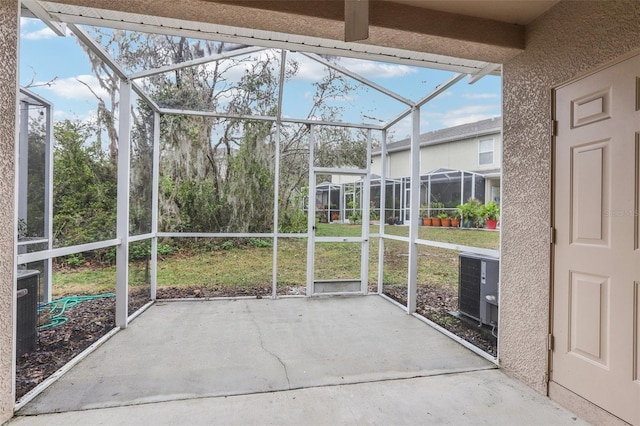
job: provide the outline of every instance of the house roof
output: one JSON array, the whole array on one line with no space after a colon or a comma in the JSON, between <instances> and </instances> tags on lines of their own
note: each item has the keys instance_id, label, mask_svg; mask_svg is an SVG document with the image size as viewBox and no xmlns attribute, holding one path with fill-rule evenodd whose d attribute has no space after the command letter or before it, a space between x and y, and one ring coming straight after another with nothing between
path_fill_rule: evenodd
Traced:
<instances>
[{"instance_id":1,"label":"house roof","mask_svg":"<svg viewBox=\"0 0 640 426\"><path fill-rule=\"evenodd\" d=\"M483 136L491 134L500 133L502 126L502 117L496 117L479 121L424 133L420 135L420 146L436 145L453 141ZM407 138L403 140L387 143L387 152L395 152L409 150L411 143L411 138ZM372 155L380 155L380 148L377 148L372 151Z\"/></svg>"}]
</instances>

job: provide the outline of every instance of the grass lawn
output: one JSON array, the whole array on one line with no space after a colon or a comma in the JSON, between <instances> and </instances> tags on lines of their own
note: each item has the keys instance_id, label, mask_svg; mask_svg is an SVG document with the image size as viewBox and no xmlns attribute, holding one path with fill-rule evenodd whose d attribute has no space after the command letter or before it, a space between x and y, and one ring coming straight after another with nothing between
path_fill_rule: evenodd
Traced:
<instances>
[{"instance_id":1,"label":"grass lawn","mask_svg":"<svg viewBox=\"0 0 640 426\"><path fill-rule=\"evenodd\" d=\"M166 257L159 256L158 269L158 286L198 286L214 288L226 287L231 288L259 286L271 286L273 255L272 247L245 246L240 248L201 250L185 250ZM54 298L72 294L95 294L115 291L115 266L101 267L84 267L55 271L53 289ZM316 279L343 278L358 278L360 273L361 248L358 243L316 243ZM419 246L418 283L457 288L458 264L458 251ZM307 240L302 238L280 238L278 242L278 285L304 286L306 279ZM499 245L499 233L490 231L419 227L419 238L475 247L498 249ZM394 285L407 285L408 246L404 242L385 240L384 283ZM361 232L361 226L333 224L319 224L315 236L358 236ZM148 270L145 262L131 262L129 271L131 289L146 285ZM373 237L370 241L369 272L369 283L377 283L379 239ZM394 235L408 236L408 226L385 226L385 232ZM371 226L370 233L378 233L378 226Z\"/></svg>"}]
</instances>

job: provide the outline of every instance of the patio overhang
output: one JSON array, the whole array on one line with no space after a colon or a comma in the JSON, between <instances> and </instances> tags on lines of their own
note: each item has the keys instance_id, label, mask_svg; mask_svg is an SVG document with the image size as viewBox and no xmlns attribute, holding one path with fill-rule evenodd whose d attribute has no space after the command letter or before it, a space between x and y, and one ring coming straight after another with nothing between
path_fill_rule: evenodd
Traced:
<instances>
[{"instance_id":1,"label":"patio overhang","mask_svg":"<svg viewBox=\"0 0 640 426\"><path fill-rule=\"evenodd\" d=\"M344 42L343 2L331 1L247 1L225 2L192 0L178 3L165 0L144 3L119 0L104 2L85 0L60 2L37 2L40 18L48 16L52 28L59 28L59 22L91 25L233 42L268 47L281 47L315 53L367 59L447 70L479 76L500 72L498 65L524 51L524 27L520 25L435 10L387 1L373 1L370 6L369 38L358 42Z\"/></svg>"}]
</instances>

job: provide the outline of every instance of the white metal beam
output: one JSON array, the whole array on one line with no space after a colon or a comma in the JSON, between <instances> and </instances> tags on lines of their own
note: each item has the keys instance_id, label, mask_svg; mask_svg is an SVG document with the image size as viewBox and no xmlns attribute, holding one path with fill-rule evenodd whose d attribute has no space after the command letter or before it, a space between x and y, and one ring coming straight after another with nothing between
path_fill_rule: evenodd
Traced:
<instances>
[{"instance_id":1,"label":"white metal beam","mask_svg":"<svg viewBox=\"0 0 640 426\"><path fill-rule=\"evenodd\" d=\"M433 91L429 94L424 97L417 102L416 103L416 107L420 108L422 106L433 99L441 94L446 90L460 81L464 78L466 74L455 74L451 79L444 83L440 85Z\"/></svg>"},{"instance_id":2,"label":"white metal beam","mask_svg":"<svg viewBox=\"0 0 640 426\"><path fill-rule=\"evenodd\" d=\"M131 81L131 85L134 92L147 102L154 112L159 112L160 108L157 104L149 95L145 90L136 83Z\"/></svg>"},{"instance_id":3,"label":"white metal beam","mask_svg":"<svg viewBox=\"0 0 640 426\"><path fill-rule=\"evenodd\" d=\"M217 233L195 232L158 232L157 236L161 238L250 238L252 237L269 238L273 237L273 233Z\"/></svg>"},{"instance_id":4,"label":"white metal beam","mask_svg":"<svg viewBox=\"0 0 640 426\"><path fill-rule=\"evenodd\" d=\"M381 130L384 128L379 125L375 125L360 123L334 122L323 121L319 120L307 119L282 118L283 122L295 123L299 124L320 125L338 127L353 128L364 129Z\"/></svg>"},{"instance_id":5,"label":"white metal beam","mask_svg":"<svg viewBox=\"0 0 640 426\"><path fill-rule=\"evenodd\" d=\"M117 246L122 242L118 239L111 239L98 242L84 244L58 248L54 249L35 252L18 255L17 258L19 264L34 262L74 254Z\"/></svg>"},{"instance_id":6,"label":"white metal beam","mask_svg":"<svg viewBox=\"0 0 640 426\"><path fill-rule=\"evenodd\" d=\"M161 115L156 111L153 116L154 123L153 130L152 184L152 206L151 229L152 236L151 246L151 272L150 295L151 300L156 300L158 262L157 264L158 238L159 206L159 178L160 156L160 131Z\"/></svg>"},{"instance_id":7,"label":"white metal beam","mask_svg":"<svg viewBox=\"0 0 640 426\"><path fill-rule=\"evenodd\" d=\"M286 64L286 50L281 49L281 58L277 107L277 113L276 130L274 160L275 160L273 200L274 209L273 214L273 230L274 232L272 250L273 257L272 266L272 298L277 298L277 283L278 261L278 241L279 219L279 196L280 174L280 157L281 135L281 124L280 119L282 115L282 104Z\"/></svg>"},{"instance_id":8,"label":"white metal beam","mask_svg":"<svg viewBox=\"0 0 640 426\"><path fill-rule=\"evenodd\" d=\"M26 7L33 15L39 19L58 36L66 36L66 24L59 22L49 14L49 12L43 8L39 1L35 0L21 0L22 5Z\"/></svg>"},{"instance_id":9,"label":"white metal beam","mask_svg":"<svg viewBox=\"0 0 640 426\"><path fill-rule=\"evenodd\" d=\"M179 63L164 66L153 69L136 72L130 75L130 79L137 79L161 74L193 66L201 65L225 59L228 59L239 56L253 53L265 50L265 47L252 46L244 48L205 57L190 60Z\"/></svg>"},{"instance_id":10,"label":"white metal beam","mask_svg":"<svg viewBox=\"0 0 640 426\"><path fill-rule=\"evenodd\" d=\"M54 139L53 130L54 118L52 105L47 103L46 109L47 113L46 119L45 166L45 213L45 235L48 241L47 246L48 250L53 250L53 187L54 177L53 173L54 163ZM45 294L43 299L49 303L52 299L53 265L53 259L46 259L44 263L45 265Z\"/></svg>"},{"instance_id":11,"label":"white metal beam","mask_svg":"<svg viewBox=\"0 0 640 426\"><path fill-rule=\"evenodd\" d=\"M361 290L363 294L368 294L368 288L369 264L370 242L370 228L369 224L370 220L370 192L371 188L370 183L370 178L372 139L371 130L367 130L367 148L366 159L367 163L366 167L367 173L363 178L362 187L363 205L361 206L362 210L362 233L363 241L361 245Z\"/></svg>"},{"instance_id":12,"label":"white metal beam","mask_svg":"<svg viewBox=\"0 0 640 426\"><path fill-rule=\"evenodd\" d=\"M109 54L100 44L83 29L73 24L68 24L69 28L79 40L83 43L106 64L113 70L120 79L127 79L127 74L122 68Z\"/></svg>"},{"instance_id":13,"label":"white metal beam","mask_svg":"<svg viewBox=\"0 0 640 426\"><path fill-rule=\"evenodd\" d=\"M221 112L178 109L160 108L160 113L165 114L180 115L199 116L223 118L242 120L267 121L275 122L279 118L272 116L244 115L240 114L230 114ZM317 125L351 128L365 129L382 130L382 126L359 123L335 122L307 119L300 119L285 117L280 117L281 122L300 124Z\"/></svg>"},{"instance_id":14,"label":"white metal beam","mask_svg":"<svg viewBox=\"0 0 640 426\"><path fill-rule=\"evenodd\" d=\"M333 174L346 175L367 176L367 169L363 169L341 168L319 167L313 167L314 171L319 174Z\"/></svg>"},{"instance_id":15,"label":"white metal beam","mask_svg":"<svg viewBox=\"0 0 640 426\"><path fill-rule=\"evenodd\" d=\"M213 111L203 111L182 109L160 108L159 112L163 114L174 115L183 115L192 116L209 117L224 118L240 120L261 121L269 121L273 122L276 121L276 117L268 116L246 115L242 114L235 114L221 113Z\"/></svg>"},{"instance_id":16,"label":"white metal beam","mask_svg":"<svg viewBox=\"0 0 640 426\"><path fill-rule=\"evenodd\" d=\"M468 84L473 84L475 83L485 76L491 74L495 71L501 68L501 64L493 64L491 63L478 72L469 76L468 80Z\"/></svg>"},{"instance_id":17,"label":"white metal beam","mask_svg":"<svg viewBox=\"0 0 640 426\"><path fill-rule=\"evenodd\" d=\"M416 243L418 236L418 222L416 217L420 206L420 143L419 139L420 133L420 107L415 107L412 111L412 127L411 148L410 152L411 158L411 187L410 196L409 251L408 274L407 305L407 312L410 314L416 311L417 287L418 255L418 247Z\"/></svg>"},{"instance_id":18,"label":"white metal beam","mask_svg":"<svg viewBox=\"0 0 640 426\"><path fill-rule=\"evenodd\" d=\"M451 79L444 83L440 85L435 89L427 95L415 103L415 106L419 108L439 95L452 86L458 82L463 79L466 74L455 74ZM383 126L382 125L383 129L387 130L391 127L399 122L408 116L412 113L412 107L403 112L395 118L388 122Z\"/></svg>"},{"instance_id":19,"label":"white metal beam","mask_svg":"<svg viewBox=\"0 0 640 426\"><path fill-rule=\"evenodd\" d=\"M440 70L468 73L476 72L486 66L486 62L462 60L442 55L429 54L355 43L345 43L332 40L326 41L322 39L269 32L260 32L252 29L252 36L242 35L243 29L219 25L197 23L201 28L194 29L147 23L137 20L119 20L79 15L56 11L51 11L52 15L64 22L150 33L251 45L258 45L269 48L286 48L292 51L302 51L349 57L367 60L374 60L397 64L422 67ZM258 33L270 34L270 37L259 37ZM138 15L144 20L144 15Z\"/></svg>"},{"instance_id":20,"label":"white metal beam","mask_svg":"<svg viewBox=\"0 0 640 426\"><path fill-rule=\"evenodd\" d=\"M392 91L381 86L376 83L365 78L339 65L330 62L316 54L312 53L298 52L301 54L320 63L364 84L384 94L409 106L413 106L414 102Z\"/></svg>"},{"instance_id":21,"label":"white metal beam","mask_svg":"<svg viewBox=\"0 0 640 426\"><path fill-rule=\"evenodd\" d=\"M314 267L315 255L314 251L315 241L315 196L316 198L315 189L314 156L315 140L315 126L311 126L309 133L309 151L308 168L309 172L308 181L308 207L307 211L308 219L308 225L307 230L308 236L307 243L306 296L309 297L313 294L314 288L313 284L314 276Z\"/></svg>"},{"instance_id":22,"label":"white metal beam","mask_svg":"<svg viewBox=\"0 0 640 426\"><path fill-rule=\"evenodd\" d=\"M383 129L381 137L381 178L380 201L380 217L379 234L384 236L386 208L386 187L387 165L387 131ZM378 260L378 293L383 294L384 259L384 238L380 237L379 239Z\"/></svg>"},{"instance_id":23,"label":"white metal beam","mask_svg":"<svg viewBox=\"0 0 640 426\"><path fill-rule=\"evenodd\" d=\"M128 80L120 79L119 130L117 164L117 210L116 231L121 243L116 249L116 326L126 329L128 321L128 265L129 243L129 229L130 169L130 156L131 100L131 85Z\"/></svg>"}]
</instances>

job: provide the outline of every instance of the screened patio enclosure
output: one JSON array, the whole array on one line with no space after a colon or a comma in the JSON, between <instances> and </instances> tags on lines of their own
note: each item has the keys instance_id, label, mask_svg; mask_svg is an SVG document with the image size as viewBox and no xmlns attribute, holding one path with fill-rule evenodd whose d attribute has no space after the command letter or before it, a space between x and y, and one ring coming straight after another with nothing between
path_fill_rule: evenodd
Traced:
<instances>
[{"instance_id":1,"label":"screened patio enclosure","mask_svg":"<svg viewBox=\"0 0 640 426\"><path fill-rule=\"evenodd\" d=\"M443 203L444 207L437 207L438 212L446 212L451 215L455 212L458 205L463 204L471 198L478 199L481 203L485 203L485 178L480 174L468 171L454 170L441 168L420 176L420 212L429 216L437 214L432 206L433 202ZM402 217L405 224L410 224L411 212L410 206L411 196L411 178L385 179L385 207L381 210L381 197L382 177L373 173L370 178L370 191L371 195L370 206L370 219L375 220L381 220L385 221L390 217ZM362 210L362 205L361 195L364 181L361 179L354 182L339 184L333 184L329 182L324 182L316 186L316 213L326 222L327 217L331 218L331 222L346 218ZM380 211L385 211L381 217Z\"/></svg>"},{"instance_id":2,"label":"screened patio enclosure","mask_svg":"<svg viewBox=\"0 0 640 426\"><path fill-rule=\"evenodd\" d=\"M53 249L52 204L53 155L52 131L53 119L53 107L50 102L29 90L21 88L19 103L19 128L18 201L18 229L17 252L19 256ZM50 300L51 296L52 264L51 259L46 258L21 264L19 270L39 271L38 298L40 302Z\"/></svg>"},{"instance_id":3,"label":"screened patio enclosure","mask_svg":"<svg viewBox=\"0 0 640 426\"><path fill-rule=\"evenodd\" d=\"M289 51L286 46L238 46L228 51L203 53L201 57L180 61L167 58L167 62L146 68L118 61L118 51L97 41L83 24L95 24L94 20L77 16L67 27L116 78L117 106L112 126L117 132L117 155L114 159L117 188L114 212L116 221L103 240L55 243L51 231L52 207L45 207L40 245L28 243L31 248L18 250L18 265L45 262L50 271L52 259L109 249L115 251L115 325L124 329L133 316L129 304L133 287L144 289L145 307L157 299L158 269L164 264L158 248L166 240L268 239L271 243L272 257L270 264L254 268L262 282L270 283L269 297L286 297L280 291L279 272L282 267L279 243L284 239L300 241L307 249L298 267L303 273L300 293L308 297L317 294L353 294L382 293L385 266L383 256L370 268L369 257L373 236L377 238L377 250L381 254L388 239L404 244L408 255L406 312L416 311L416 280L418 264L418 246L429 246L458 251L497 255L499 251L419 239L417 224L410 220L408 236L389 235L385 230L385 221L381 220L375 234L368 229L372 213L381 219L393 216L408 218L417 213L423 200L448 193L448 179L458 173L461 199L474 188L474 176L465 172L441 172L425 179L419 175L419 143L421 108L453 86L467 80L472 83L497 69L493 64L470 61L435 64L439 69L451 71L451 75L418 100L410 100L318 54L320 50ZM284 114L289 59L293 57L313 61L329 74L339 75L397 105L400 112L391 118L348 122L317 116L298 118ZM241 72L231 73L224 94L247 83L243 75L255 84L261 71L251 66L259 55L276 73L276 78L261 92L243 91L245 103L231 109L228 99L218 98L211 103L189 97L185 88L176 86L174 93L150 90L162 79L176 85L176 73L206 73L226 61L235 61ZM316 215L306 215L306 226L302 232L287 228L286 208L302 187L312 188L323 184L320 197L308 197L307 212L327 205L327 221L332 220L334 204L341 221L358 209L363 226L356 235L316 236ZM370 172L372 144L379 143L383 157L386 152L387 134L405 119L409 120L412 140L410 177L390 180L384 166L379 177ZM330 166L322 163L319 148L321 140L357 138L365 144L363 165ZM343 276L331 277L315 257L322 243L338 243L360 260L354 270ZM148 248L148 271L137 281L130 254ZM348 176L361 183L359 189L336 188L331 182L317 179L334 175ZM180 212L202 213L212 208L210 220L197 227L186 221ZM228 156L209 169L199 169L189 165L193 159L205 158L212 162L224 153ZM178 212L167 202L179 185L180 195L185 197ZM208 178L208 184L200 186L184 183L185 175ZM416 185L430 190L431 196L407 190ZM239 180L225 187L224 176L237 175ZM288 145L295 136L300 143L291 150ZM256 210L261 213L259 225L253 222ZM50 196L45 193L45 206L52 203ZM45 290L46 298L51 299L51 290ZM20 174L25 168L21 156ZM215 198L225 190L225 198ZM55 173L49 167L44 175Z\"/></svg>"}]
</instances>

